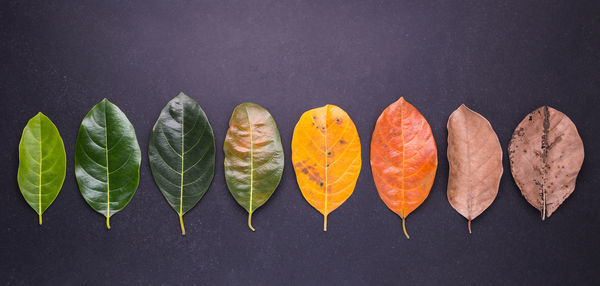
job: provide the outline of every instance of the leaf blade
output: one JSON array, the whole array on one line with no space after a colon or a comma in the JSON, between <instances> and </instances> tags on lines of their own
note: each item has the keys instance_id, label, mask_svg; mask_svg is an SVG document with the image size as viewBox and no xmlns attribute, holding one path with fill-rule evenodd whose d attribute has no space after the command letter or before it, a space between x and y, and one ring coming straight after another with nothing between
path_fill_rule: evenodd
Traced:
<instances>
[{"instance_id":1,"label":"leaf blade","mask_svg":"<svg viewBox=\"0 0 600 286\"><path fill-rule=\"evenodd\" d=\"M167 103L161 111L152 131L150 138L148 153L151 170L156 184L169 204L178 215L182 234L185 235L185 229L182 216L195 206L207 191L214 176L215 152L215 143L212 128L204 112L197 102L183 93L180 94Z\"/></svg>"},{"instance_id":2,"label":"leaf blade","mask_svg":"<svg viewBox=\"0 0 600 286\"><path fill-rule=\"evenodd\" d=\"M468 220L469 233L471 233L470 223L492 204L497 195L501 177L503 172L502 161L502 149L497 136L488 120L465 106L463 104L450 115L447 125L448 133L448 147L447 154L450 167L447 194L448 200L453 208Z\"/></svg>"},{"instance_id":3,"label":"leaf blade","mask_svg":"<svg viewBox=\"0 0 600 286\"><path fill-rule=\"evenodd\" d=\"M249 228L254 231L251 222L252 213L269 199L279 184L284 166L284 155L279 132L276 124L270 113L262 107L253 103L242 103L235 108L231 117L223 149L225 156L224 162L226 183L230 192L238 204L249 212L248 221Z\"/></svg>"},{"instance_id":4,"label":"leaf blade","mask_svg":"<svg viewBox=\"0 0 600 286\"><path fill-rule=\"evenodd\" d=\"M57 197L63 185L66 174L66 155L63 141L56 127L49 118L40 112L29 120L23 131L19 146L19 165L17 175L17 179L20 190L25 200L38 214L40 226L42 223L42 215Z\"/></svg>"},{"instance_id":5,"label":"leaf blade","mask_svg":"<svg viewBox=\"0 0 600 286\"><path fill-rule=\"evenodd\" d=\"M575 188L576 179L581 168L585 156L583 143L575 125L566 114L545 105L528 114L516 127L508 147L511 170L514 179L522 194L530 204L540 211L542 220L549 217L571 194Z\"/></svg>"},{"instance_id":6,"label":"leaf blade","mask_svg":"<svg viewBox=\"0 0 600 286\"><path fill-rule=\"evenodd\" d=\"M139 171L141 163L141 153L134 128L125 115L118 107L106 99L104 99L93 107L83 119L78 134L75 149L75 174L81 194L85 200L96 212L100 213L106 217L106 226L110 230L110 217L125 208L136 192L139 181Z\"/></svg>"},{"instance_id":7,"label":"leaf blade","mask_svg":"<svg viewBox=\"0 0 600 286\"><path fill-rule=\"evenodd\" d=\"M324 216L324 232L327 228L327 215L343 204L353 192L361 167L361 148L359 136L354 123L345 111L334 105L327 105L322 107L309 110L302 115L294 130L292 141L292 159L299 187L306 200Z\"/></svg>"},{"instance_id":8,"label":"leaf blade","mask_svg":"<svg viewBox=\"0 0 600 286\"><path fill-rule=\"evenodd\" d=\"M374 130L371 145L371 165L373 176L379 195L387 207L402 218L404 233L409 238L405 226L405 219L413 211L426 199L433 184L437 168L437 150L431 128L426 120L417 109L401 97L398 101L394 102L384 110L378 119Z\"/></svg>"}]
</instances>

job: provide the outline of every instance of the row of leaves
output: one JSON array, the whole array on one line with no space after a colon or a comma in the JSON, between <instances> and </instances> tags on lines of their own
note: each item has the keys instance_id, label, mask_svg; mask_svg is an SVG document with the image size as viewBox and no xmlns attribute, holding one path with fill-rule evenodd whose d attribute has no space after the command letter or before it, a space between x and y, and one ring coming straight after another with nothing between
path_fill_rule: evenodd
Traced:
<instances>
[{"instance_id":1,"label":"row of leaves","mask_svg":"<svg viewBox=\"0 0 600 286\"><path fill-rule=\"evenodd\" d=\"M186 234L182 216L195 206L207 191L213 179L215 163L215 141L211 126L205 113L196 101L181 93L163 108L152 130L148 150L149 162L155 181L166 200L179 216L182 234ZM324 231L327 227L327 216L346 201L353 192L361 167L361 144L355 125L346 112L333 104L306 111L295 126L292 142L292 160L300 190L308 202L324 216ZM385 109L378 119L372 136L370 160L374 179L380 197L390 209L401 217L404 234L409 238L405 225L405 218L424 202L433 184L437 168L437 148L429 124L416 108L402 98ZM75 174L83 198L96 211L106 216L106 226L110 229L110 218L126 206L138 189L141 154L134 128L125 115L117 106L104 99L90 110L81 123L75 147ZM508 149L513 177L527 201L541 212L542 219L548 218L574 190L576 179L584 158L583 144L574 124L566 115L545 105L531 113L516 127ZM252 214L268 200L280 182L284 165L284 155L278 128L270 112L256 104L244 103L236 107L231 117L223 148L226 183L232 196L248 213L248 226L252 231ZM450 168L447 194L450 204L468 220L468 228L471 233L471 222L491 205L497 194L502 173L502 150L497 136L490 124L483 116L462 105L448 119L448 157ZM63 142L55 125L44 115L40 113L28 121L19 146L18 184L27 203L38 213L40 225L43 213L57 197L66 176L66 156Z\"/></svg>"}]
</instances>

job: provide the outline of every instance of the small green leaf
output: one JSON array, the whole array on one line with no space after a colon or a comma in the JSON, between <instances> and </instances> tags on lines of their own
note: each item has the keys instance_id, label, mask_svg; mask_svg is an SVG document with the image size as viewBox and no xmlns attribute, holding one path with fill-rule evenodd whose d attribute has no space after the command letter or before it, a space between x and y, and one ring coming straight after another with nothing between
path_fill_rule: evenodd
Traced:
<instances>
[{"instance_id":1,"label":"small green leaf","mask_svg":"<svg viewBox=\"0 0 600 286\"><path fill-rule=\"evenodd\" d=\"M163 108L153 128L150 138L148 153L150 165L155 181L166 200L179 216L182 235L185 235L185 228L183 222L183 215L195 206L207 191L213 179L215 163L215 142L212 128L203 110L197 102L181 92Z\"/></svg>"},{"instance_id":2,"label":"small green leaf","mask_svg":"<svg viewBox=\"0 0 600 286\"><path fill-rule=\"evenodd\" d=\"M106 226L110 230L110 217L124 208L129 202L137 190L141 160L141 154L134 128L125 115L116 105L104 99L93 107L84 118L81 124L77 138L75 149L75 172L80 191L83 197L92 208L106 217Z\"/></svg>"},{"instance_id":3,"label":"small green leaf","mask_svg":"<svg viewBox=\"0 0 600 286\"><path fill-rule=\"evenodd\" d=\"M251 221L252 213L269 199L280 182L284 166L284 156L279 131L273 118L267 110L255 103L244 103L236 106L229 123L229 127L224 144L225 162L225 175L228 189L238 203L248 211L248 226L254 232Z\"/></svg>"},{"instance_id":4,"label":"small green leaf","mask_svg":"<svg viewBox=\"0 0 600 286\"><path fill-rule=\"evenodd\" d=\"M42 223L42 214L52 203L55 199L60 191L64 181L66 172L66 157L64 144L58 130L51 120L42 113L38 113L37 115L30 119L23 132L19 146L19 164L17 178L20 190L27 203L38 213L40 226Z\"/></svg>"}]
</instances>

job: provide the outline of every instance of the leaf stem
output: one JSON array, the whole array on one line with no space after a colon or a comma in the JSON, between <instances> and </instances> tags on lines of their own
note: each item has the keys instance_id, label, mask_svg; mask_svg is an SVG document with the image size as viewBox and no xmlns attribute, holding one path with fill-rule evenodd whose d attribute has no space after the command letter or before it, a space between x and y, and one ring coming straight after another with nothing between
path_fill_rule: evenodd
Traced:
<instances>
[{"instance_id":1,"label":"leaf stem","mask_svg":"<svg viewBox=\"0 0 600 286\"><path fill-rule=\"evenodd\" d=\"M403 231L407 239L410 239L410 237L407 232L405 224L405 217L402 217L402 223Z\"/></svg>"},{"instance_id":2,"label":"leaf stem","mask_svg":"<svg viewBox=\"0 0 600 286\"><path fill-rule=\"evenodd\" d=\"M182 233L182 235L185 235L185 229L183 220L182 216L183 216L180 212L179 217L180 225Z\"/></svg>"},{"instance_id":3,"label":"leaf stem","mask_svg":"<svg viewBox=\"0 0 600 286\"><path fill-rule=\"evenodd\" d=\"M107 216L106 219L106 225L107 229L111 230L109 229L111 229L110 224L110 216Z\"/></svg>"},{"instance_id":4,"label":"leaf stem","mask_svg":"<svg viewBox=\"0 0 600 286\"><path fill-rule=\"evenodd\" d=\"M255 230L252 225L251 220L252 216L252 212L249 212L248 220L248 224L249 228L253 231L255 231Z\"/></svg>"},{"instance_id":5,"label":"leaf stem","mask_svg":"<svg viewBox=\"0 0 600 286\"><path fill-rule=\"evenodd\" d=\"M468 220L468 229L470 235L472 233L471 228L471 220Z\"/></svg>"},{"instance_id":6,"label":"leaf stem","mask_svg":"<svg viewBox=\"0 0 600 286\"><path fill-rule=\"evenodd\" d=\"M327 231L327 215L324 215L324 226L323 231Z\"/></svg>"},{"instance_id":7,"label":"leaf stem","mask_svg":"<svg viewBox=\"0 0 600 286\"><path fill-rule=\"evenodd\" d=\"M42 214L39 214L39 225L42 225Z\"/></svg>"}]
</instances>

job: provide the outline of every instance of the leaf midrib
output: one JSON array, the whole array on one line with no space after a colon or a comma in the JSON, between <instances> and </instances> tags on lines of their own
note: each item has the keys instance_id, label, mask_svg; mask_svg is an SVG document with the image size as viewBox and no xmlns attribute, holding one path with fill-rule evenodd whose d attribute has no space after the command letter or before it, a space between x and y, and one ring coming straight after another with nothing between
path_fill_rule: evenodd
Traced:
<instances>
[{"instance_id":1,"label":"leaf midrib","mask_svg":"<svg viewBox=\"0 0 600 286\"><path fill-rule=\"evenodd\" d=\"M184 121L185 115L185 107L183 104L182 106L181 130L181 162L180 183L180 203L179 214L180 218L183 214L182 215L183 209L183 191L184 187L183 183L184 179L184 172L185 174L184 165L185 147L184 143L185 133Z\"/></svg>"},{"instance_id":2,"label":"leaf midrib","mask_svg":"<svg viewBox=\"0 0 600 286\"><path fill-rule=\"evenodd\" d=\"M324 198L325 196L324 205L324 213L326 218L328 214L328 212L327 214L328 196L328 165L329 167L328 160L328 152L329 152L327 144L328 131L328 127L327 122L328 124L329 109L329 105L326 105L325 111L325 135L324 133L325 151L324 155L325 157L325 181ZM326 229L326 224L324 228Z\"/></svg>"},{"instance_id":3,"label":"leaf midrib","mask_svg":"<svg viewBox=\"0 0 600 286\"><path fill-rule=\"evenodd\" d=\"M108 130L107 112L106 107L107 103L105 101L103 105L104 109L104 136L105 142L104 147L105 151L106 171L106 175L107 197L107 208L106 212L107 222L107 226L110 230L109 217L110 219L110 178L109 180L110 175L109 166L108 145L108 141L107 128Z\"/></svg>"},{"instance_id":4,"label":"leaf midrib","mask_svg":"<svg viewBox=\"0 0 600 286\"><path fill-rule=\"evenodd\" d=\"M253 160L253 135L252 122L251 122L249 113L247 107L245 109L248 120L249 131L250 137L250 194L249 209L249 213L252 214L253 210L252 208L253 204L253 173L254 169Z\"/></svg>"},{"instance_id":5,"label":"leaf midrib","mask_svg":"<svg viewBox=\"0 0 600 286\"><path fill-rule=\"evenodd\" d=\"M38 190L39 210L39 219L40 225L42 222L42 163L43 159L42 136L42 119L40 115L39 118L39 138L40 136L39 145L40 156L39 163L39 167L38 186Z\"/></svg>"},{"instance_id":6,"label":"leaf midrib","mask_svg":"<svg viewBox=\"0 0 600 286\"><path fill-rule=\"evenodd\" d=\"M468 204L467 202L469 215L468 220L470 221L472 218L473 192L472 194L472 175L471 170L472 170L471 166L472 162L471 157L472 159L470 146L471 142L469 127L470 127L468 122L467 121L466 114L463 114L463 118L465 126L466 134L466 147L468 156L467 172L469 177L467 186L468 192Z\"/></svg>"}]
</instances>

